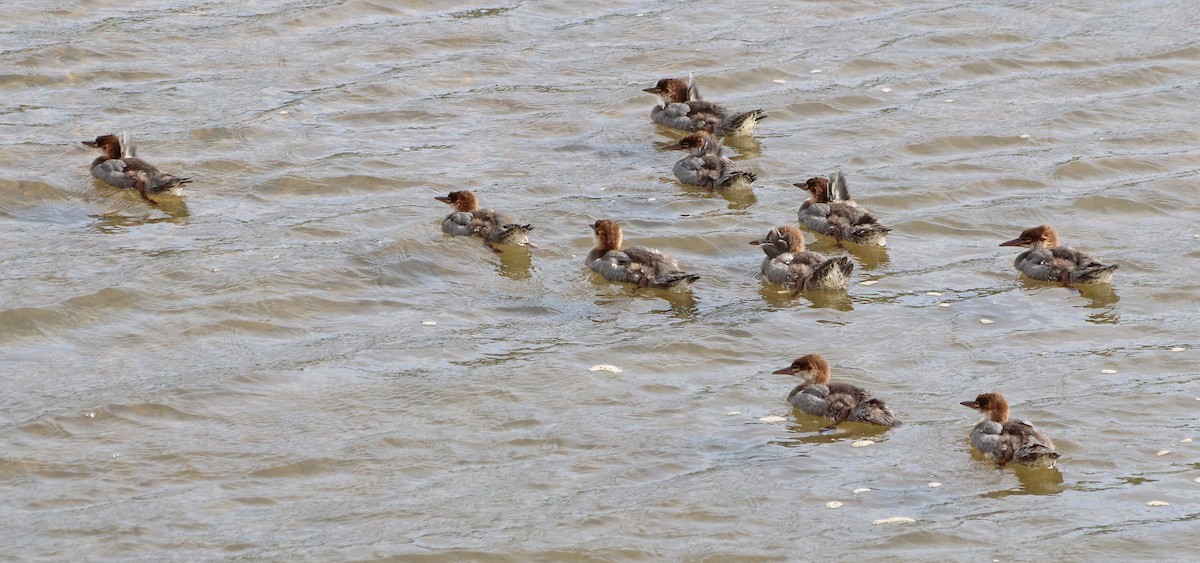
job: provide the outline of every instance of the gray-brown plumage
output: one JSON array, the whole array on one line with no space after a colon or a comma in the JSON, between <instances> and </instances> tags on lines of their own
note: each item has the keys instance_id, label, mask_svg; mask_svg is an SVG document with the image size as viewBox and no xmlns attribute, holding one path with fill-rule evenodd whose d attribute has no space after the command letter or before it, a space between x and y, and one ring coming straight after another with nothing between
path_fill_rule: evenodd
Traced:
<instances>
[{"instance_id":1,"label":"gray-brown plumage","mask_svg":"<svg viewBox=\"0 0 1200 563\"><path fill-rule=\"evenodd\" d=\"M847 257L827 258L818 253L805 250L803 235L796 226L786 225L773 229L762 239L751 241L750 244L760 246L766 255L760 269L769 282L794 288L798 291L845 290L855 264Z\"/></svg>"},{"instance_id":2,"label":"gray-brown plumage","mask_svg":"<svg viewBox=\"0 0 1200 563\"><path fill-rule=\"evenodd\" d=\"M492 247L493 244L528 245L528 234L534 228L530 225L517 223L509 214L479 208L476 196L469 190L450 192L447 196L436 196L437 200L452 206L455 210L443 220L442 227L444 232L456 236L480 236L488 247Z\"/></svg>"},{"instance_id":3,"label":"gray-brown plumage","mask_svg":"<svg viewBox=\"0 0 1200 563\"><path fill-rule=\"evenodd\" d=\"M817 233L834 237L840 245L843 240L862 245L886 246L886 235L891 229L885 226L853 200L850 196L844 174L839 171L828 179L820 177L811 178L805 182L792 184L809 192L811 197L799 208L798 215L800 226Z\"/></svg>"},{"instance_id":4,"label":"gray-brown plumage","mask_svg":"<svg viewBox=\"0 0 1200 563\"><path fill-rule=\"evenodd\" d=\"M828 362L817 354L809 354L794 360L790 366L772 373L798 376L805 380L788 394L788 401L794 407L809 415L834 420L833 424L822 430L834 429L843 421L859 422L889 427L896 427L902 424L883 401L874 397L870 391L853 385L842 383L829 383L830 369Z\"/></svg>"},{"instance_id":5,"label":"gray-brown plumage","mask_svg":"<svg viewBox=\"0 0 1200 563\"><path fill-rule=\"evenodd\" d=\"M974 401L964 401L959 404L981 411L984 417L971 431L970 438L974 447L1001 466L1011 462L1040 467L1051 467L1060 456L1052 441L1029 422L1024 420L1009 421L1009 406L1006 400L1001 394L993 392L979 395Z\"/></svg>"},{"instance_id":6,"label":"gray-brown plumage","mask_svg":"<svg viewBox=\"0 0 1200 563\"><path fill-rule=\"evenodd\" d=\"M651 287L669 289L684 289L700 277L683 271L674 260L658 250L641 247L622 247L622 232L620 226L612 220L600 219L592 225L595 241L595 246L586 257L588 267L610 281L629 283L642 287Z\"/></svg>"},{"instance_id":7,"label":"gray-brown plumage","mask_svg":"<svg viewBox=\"0 0 1200 563\"><path fill-rule=\"evenodd\" d=\"M663 78L653 87L642 90L657 95L661 102L651 110L652 119L656 122L677 129L693 132L707 129L720 136L750 135L759 121L767 117L761 108L741 113L731 111L720 105L703 100L693 82L674 78Z\"/></svg>"},{"instance_id":8,"label":"gray-brown plumage","mask_svg":"<svg viewBox=\"0 0 1200 563\"><path fill-rule=\"evenodd\" d=\"M1105 265L1093 256L1065 245L1060 245L1056 231L1047 224L1023 230L1018 238L1000 244L1000 246L1011 246L1028 247L1028 250L1018 255L1014 262L1014 266L1028 277L1038 280L1059 282L1064 285L1077 284L1092 284L1109 283L1119 264Z\"/></svg>"},{"instance_id":9,"label":"gray-brown plumage","mask_svg":"<svg viewBox=\"0 0 1200 563\"><path fill-rule=\"evenodd\" d=\"M685 184L698 186L710 189L748 189L757 178L755 174L739 169L732 160L724 156L724 145L707 131L700 131L690 135L671 145L664 146L662 150L685 150L689 153L677 161L673 168L673 172L678 179Z\"/></svg>"},{"instance_id":10,"label":"gray-brown plumage","mask_svg":"<svg viewBox=\"0 0 1200 563\"><path fill-rule=\"evenodd\" d=\"M128 134L123 134L123 139L113 134L97 136L94 141L81 141L84 145L100 149L103 153L91 163L92 175L109 185L120 188L137 190L142 198L153 203L157 203L150 195L168 194L178 196L182 195L182 185L192 181L188 178L183 178L161 172L158 168L144 160L136 157L136 148Z\"/></svg>"}]
</instances>

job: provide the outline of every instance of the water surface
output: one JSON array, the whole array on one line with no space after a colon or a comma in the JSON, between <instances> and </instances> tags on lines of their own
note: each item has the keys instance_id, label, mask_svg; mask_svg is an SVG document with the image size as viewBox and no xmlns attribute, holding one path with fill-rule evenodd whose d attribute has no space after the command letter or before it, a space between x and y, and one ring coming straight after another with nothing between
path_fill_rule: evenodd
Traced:
<instances>
[{"instance_id":1,"label":"water surface","mask_svg":"<svg viewBox=\"0 0 1200 563\"><path fill-rule=\"evenodd\" d=\"M1198 259L1200 8L1186 1L965 3L959 2L563 2L177 1L55 3L8 1L0 41L0 351L7 397L0 412L0 542L12 557L32 559L332 559L427 556L432 559L790 559L1033 560L1052 552L1076 559L1189 559L1200 503L1197 409ZM756 278L761 252L746 243L794 219L803 193L790 184L839 168L856 197L894 228L887 249L855 252L855 283L846 296L790 297ZM755 139L729 143L743 166L760 175L752 196L716 196L677 185L669 170L679 154L656 150L676 137L651 123L646 86L690 71L709 99L770 113ZM825 355L839 379L874 388L908 424L891 432L851 425L831 435L783 402L794 381L772 373L808 351ZM957 403L994 389L1057 440L1061 471L997 470L971 452L966 437L976 415ZM619 219L629 243L660 247L703 278L688 295L640 291L600 282L582 267L592 220ZM1018 279L1005 241L1042 222L1055 225L1066 242L1122 265L1111 287L1081 291ZM85 139L127 129L141 141L139 156L194 180L187 198L155 206L91 180ZM447 208L432 198L460 188L535 225L536 249L498 254L438 230ZM847 251L810 235L812 249L839 256ZM587 371L595 364L617 364L621 373ZM872 525L899 515L915 523Z\"/></svg>"}]
</instances>

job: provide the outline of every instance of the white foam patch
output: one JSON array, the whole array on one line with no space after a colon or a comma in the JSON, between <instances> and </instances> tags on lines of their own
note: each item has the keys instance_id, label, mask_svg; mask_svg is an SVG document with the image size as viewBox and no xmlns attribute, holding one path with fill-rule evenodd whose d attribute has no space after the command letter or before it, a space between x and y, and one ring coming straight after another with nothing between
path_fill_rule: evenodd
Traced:
<instances>
[{"instance_id":1,"label":"white foam patch","mask_svg":"<svg viewBox=\"0 0 1200 563\"><path fill-rule=\"evenodd\" d=\"M620 373L624 370L616 366L604 364L599 364L601 365L596 365L589 368L588 371L595 372L602 371L614 373Z\"/></svg>"},{"instance_id":2,"label":"white foam patch","mask_svg":"<svg viewBox=\"0 0 1200 563\"><path fill-rule=\"evenodd\" d=\"M774 415L766 416L757 419L762 422L772 423L781 422L787 420L785 417Z\"/></svg>"},{"instance_id":3,"label":"white foam patch","mask_svg":"<svg viewBox=\"0 0 1200 563\"><path fill-rule=\"evenodd\" d=\"M875 444L875 442L871 440L859 440L851 443L851 447L856 448L868 447Z\"/></svg>"},{"instance_id":4,"label":"white foam patch","mask_svg":"<svg viewBox=\"0 0 1200 563\"><path fill-rule=\"evenodd\" d=\"M873 520L872 525L885 525L896 524L913 523L916 521L914 519L906 517L892 517L890 518Z\"/></svg>"},{"instance_id":5,"label":"white foam patch","mask_svg":"<svg viewBox=\"0 0 1200 563\"><path fill-rule=\"evenodd\" d=\"M840 507L844 504L838 501L831 501L825 504L826 508L835 509Z\"/></svg>"}]
</instances>

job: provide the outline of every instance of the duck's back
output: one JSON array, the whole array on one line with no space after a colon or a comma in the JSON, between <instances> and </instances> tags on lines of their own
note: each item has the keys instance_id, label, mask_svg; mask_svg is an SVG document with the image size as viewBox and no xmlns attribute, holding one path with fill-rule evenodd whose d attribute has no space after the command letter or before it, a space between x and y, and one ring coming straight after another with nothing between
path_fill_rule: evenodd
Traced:
<instances>
[{"instance_id":1,"label":"duck's back","mask_svg":"<svg viewBox=\"0 0 1200 563\"><path fill-rule=\"evenodd\" d=\"M688 103L672 103L664 105L657 105L652 108L651 113L652 120L656 122L669 127L686 131L694 131L698 129L697 122L690 117L691 109Z\"/></svg>"},{"instance_id":2,"label":"duck's back","mask_svg":"<svg viewBox=\"0 0 1200 563\"><path fill-rule=\"evenodd\" d=\"M973 430L971 436L972 444L981 452L995 460L1013 461L1027 465L1044 466L1052 465L1059 456L1052 441L1027 421L1007 421L1002 424L987 419L978 423Z\"/></svg>"},{"instance_id":3,"label":"duck's back","mask_svg":"<svg viewBox=\"0 0 1200 563\"><path fill-rule=\"evenodd\" d=\"M468 236L472 234L472 229L471 222L474 215L470 212L460 212L450 213L443 221L442 226L443 232L454 236Z\"/></svg>"},{"instance_id":4,"label":"duck's back","mask_svg":"<svg viewBox=\"0 0 1200 563\"><path fill-rule=\"evenodd\" d=\"M836 420L846 408L851 412L846 420L890 427L900 426L901 423L883 401L875 398L870 391L853 385L835 382L824 385L800 385L791 392L788 399L793 406L809 415Z\"/></svg>"},{"instance_id":5,"label":"duck's back","mask_svg":"<svg viewBox=\"0 0 1200 563\"><path fill-rule=\"evenodd\" d=\"M672 288L685 286L697 280L699 276L683 272L672 258L655 249L634 246L618 250L611 250L601 254L595 250L589 253L587 259L588 267L610 281L629 283L644 287Z\"/></svg>"}]
</instances>

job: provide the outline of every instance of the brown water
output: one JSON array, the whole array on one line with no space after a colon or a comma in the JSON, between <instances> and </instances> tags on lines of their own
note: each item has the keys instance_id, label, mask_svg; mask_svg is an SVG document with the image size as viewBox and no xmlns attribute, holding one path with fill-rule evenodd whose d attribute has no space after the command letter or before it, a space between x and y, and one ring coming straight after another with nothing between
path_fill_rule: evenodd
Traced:
<instances>
[{"instance_id":1,"label":"brown water","mask_svg":"<svg viewBox=\"0 0 1200 563\"><path fill-rule=\"evenodd\" d=\"M1200 6L1190 1L965 3L961 2L406 2L308 0L210 3L8 0L0 29L0 349L5 391L0 410L0 539L5 556L21 559L344 559L394 556L513 560L842 559L1000 560L1191 559L1200 506L1198 419L1200 96ZM761 252L747 242L794 218L803 193L789 184L839 168L858 199L894 227L886 252L857 253L854 284L845 298L792 299L757 280ZM690 72L709 99L770 112L754 142L733 143L744 167L759 174L753 197L725 198L678 186L669 172L678 154L655 150L673 137L648 121L653 81ZM770 372L808 351L826 355L840 379L874 388L908 424L889 432L853 425L829 435L783 401L794 381ZM1060 445L1061 471L996 470L972 453L965 435L977 416L957 403L997 389ZM591 220L621 220L629 243L661 247L703 278L689 295L654 293L599 282L582 266ZM996 245L1041 222L1054 224L1067 242L1122 266L1109 289L1079 291L1019 280L1011 266L1016 250ZM155 207L91 180L84 138L126 130L136 133L143 158L194 180L187 198ZM448 209L432 197L463 188L535 225L538 250L494 255L476 241L443 237L438 226ZM617 364L621 372L587 371L595 364ZM872 525L902 515L912 524ZM824 239L814 249L843 255Z\"/></svg>"}]
</instances>

